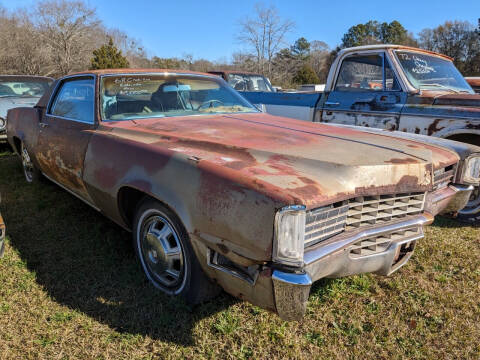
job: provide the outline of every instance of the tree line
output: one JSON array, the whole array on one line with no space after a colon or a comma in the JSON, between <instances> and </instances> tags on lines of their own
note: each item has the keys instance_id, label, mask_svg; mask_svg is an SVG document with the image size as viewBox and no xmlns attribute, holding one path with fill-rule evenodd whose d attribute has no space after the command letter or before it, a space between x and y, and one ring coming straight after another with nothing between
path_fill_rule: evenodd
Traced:
<instances>
[{"instance_id":1,"label":"tree line","mask_svg":"<svg viewBox=\"0 0 480 360\"><path fill-rule=\"evenodd\" d=\"M282 18L274 5L266 6L261 3L256 4L251 17L238 21L236 41L243 49L231 55L231 60L215 62L204 59L195 59L190 53L176 58L164 58L156 56L149 56L139 40L131 37L120 29L107 28L99 18L95 9L82 0L42 0L31 9L18 9L13 13L0 6L0 73L58 76L89 68L142 67L207 71L221 68L257 72L268 76L273 84L285 87L295 87L300 84L325 82L331 64L337 53L343 48L362 45L391 43L412 46L443 53L453 58L455 64L464 75L480 75L480 24L474 25L466 21L448 21L434 28L426 28L416 35L410 32L398 21L386 22L370 21L350 27L343 36L339 45L332 50L324 41L301 37L289 45L287 39L297 25L291 20Z\"/></svg>"}]
</instances>

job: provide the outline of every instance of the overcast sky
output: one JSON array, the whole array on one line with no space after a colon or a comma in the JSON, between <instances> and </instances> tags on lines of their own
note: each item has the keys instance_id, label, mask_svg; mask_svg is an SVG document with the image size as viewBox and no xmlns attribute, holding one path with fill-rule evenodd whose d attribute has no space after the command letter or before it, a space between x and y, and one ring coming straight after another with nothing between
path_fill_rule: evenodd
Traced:
<instances>
[{"instance_id":1,"label":"overcast sky","mask_svg":"<svg viewBox=\"0 0 480 360\"><path fill-rule=\"evenodd\" d=\"M120 0L87 0L88 4L96 8L98 15L108 27L116 27L139 39L150 54L162 57L177 57L190 53L195 59L204 58L211 60L229 60L232 53L245 47L235 39L238 28L238 21L252 15L256 1L252 0ZM370 20L387 21L398 20L406 29L416 34L424 28L436 26L448 20L465 20L475 24L480 16L480 0L426 0L377 1L355 0L330 1L316 0L280 0L276 1L263 1L264 4L274 4L283 18L288 18L296 22L296 28L287 38L291 42L302 36L310 40L323 40L332 48L340 43L342 37L349 27ZM0 0L0 3L12 11L19 6L31 6L37 0Z\"/></svg>"}]
</instances>

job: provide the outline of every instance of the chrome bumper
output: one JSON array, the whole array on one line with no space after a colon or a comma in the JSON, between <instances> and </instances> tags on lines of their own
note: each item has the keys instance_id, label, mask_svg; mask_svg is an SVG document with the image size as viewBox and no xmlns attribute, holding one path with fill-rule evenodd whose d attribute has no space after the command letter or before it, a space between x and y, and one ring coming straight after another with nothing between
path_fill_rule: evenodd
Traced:
<instances>
[{"instance_id":1,"label":"chrome bumper","mask_svg":"<svg viewBox=\"0 0 480 360\"><path fill-rule=\"evenodd\" d=\"M327 277L333 278L371 272L382 275L389 275L404 265L412 255L417 240L423 238L423 226L432 222L434 218L427 213L410 219L376 228L368 229L354 233L335 237L322 243L306 251L304 255L304 266L301 272L291 273L278 270L274 270L272 276L276 309L280 317L285 320L300 320L305 312L311 285L315 281ZM385 250L365 255L353 254L354 249L364 242L368 245L370 241L388 234L396 233L405 231L406 236L391 240Z\"/></svg>"},{"instance_id":2,"label":"chrome bumper","mask_svg":"<svg viewBox=\"0 0 480 360\"><path fill-rule=\"evenodd\" d=\"M438 214L457 213L464 208L467 204L474 189L474 187L470 185L451 184L449 186L428 194L425 200L425 211L426 211L434 215Z\"/></svg>"},{"instance_id":3,"label":"chrome bumper","mask_svg":"<svg viewBox=\"0 0 480 360\"><path fill-rule=\"evenodd\" d=\"M0 132L0 143L8 141L7 140L7 136L6 132Z\"/></svg>"}]
</instances>

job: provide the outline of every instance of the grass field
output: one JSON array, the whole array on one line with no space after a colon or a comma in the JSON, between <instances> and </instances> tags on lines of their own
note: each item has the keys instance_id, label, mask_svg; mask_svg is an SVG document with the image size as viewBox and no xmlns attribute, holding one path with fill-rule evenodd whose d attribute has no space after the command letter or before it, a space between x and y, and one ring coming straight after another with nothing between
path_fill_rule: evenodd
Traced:
<instances>
[{"instance_id":1,"label":"grass field","mask_svg":"<svg viewBox=\"0 0 480 360\"><path fill-rule=\"evenodd\" d=\"M181 302L163 295L150 286L137 265L130 243L130 235L89 207L48 181L34 186L25 184L19 160L6 151L0 150L0 191L2 198L0 209L7 226L7 242L5 256L0 262L0 359L112 359L201 358L275 359L280 358L405 359L476 359L480 358L480 229L461 225L448 219L439 219L428 229L426 238L420 242L411 262L389 278L367 275L318 282L312 291L306 316L303 322L283 322L275 315L226 295L191 310Z\"/></svg>"}]
</instances>

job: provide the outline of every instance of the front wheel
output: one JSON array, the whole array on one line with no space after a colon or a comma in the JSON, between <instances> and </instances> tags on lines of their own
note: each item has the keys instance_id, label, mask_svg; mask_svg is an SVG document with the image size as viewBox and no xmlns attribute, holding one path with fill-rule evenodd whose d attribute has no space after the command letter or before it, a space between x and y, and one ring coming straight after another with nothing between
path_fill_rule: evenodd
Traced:
<instances>
[{"instance_id":1,"label":"front wheel","mask_svg":"<svg viewBox=\"0 0 480 360\"><path fill-rule=\"evenodd\" d=\"M181 296L190 304L197 304L218 294L219 288L206 277L192 249L188 235L182 224L173 212L157 201L148 198L141 202L137 210L134 223L133 240L135 250L141 266L149 281L157 288L168 295Z\"/></svg>"},{"instance_id":2,"label":"front wheel","mask_svg":"<svg viewBox=\"0 0 480 360\"><path fill-rule=\"evenodd\" d=\"M37 182L40 178L41 174L37 167L36 167L32 161L27 149L22 141L21 146L21 156L24 175L27 182L28 183L33 183Z\"/></svg>"},{"instance_id":3,"label":"front wheel","mask_svg":"<svg viewBox=\"0 0 480 360\"><path fill-rule=\"evenodd\" d=\"M480 187L476 187L473 192L470 199L465 208L459 211L458 218L460 221L473 224L480 224Z\"/></svg>"}]
</instances>

